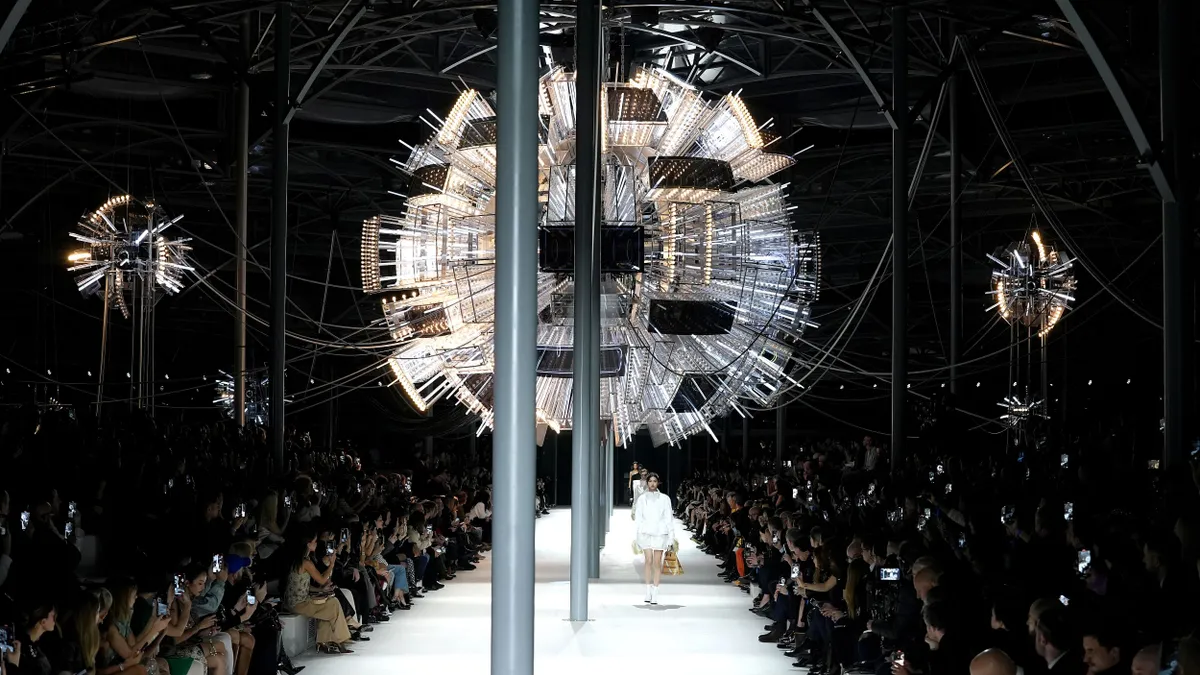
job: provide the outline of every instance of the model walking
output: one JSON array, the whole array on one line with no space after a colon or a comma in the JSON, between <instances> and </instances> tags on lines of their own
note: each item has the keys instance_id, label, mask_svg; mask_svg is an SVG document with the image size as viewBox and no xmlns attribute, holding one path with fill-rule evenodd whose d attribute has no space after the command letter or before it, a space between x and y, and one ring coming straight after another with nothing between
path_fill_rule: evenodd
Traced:
<instances>
[{"instance_id":1,"label":"model walking","mask_svg":"<svg viewBox=\"0 0 1200 675\"><path fill-rule=\"evenodd\" d=\"M634 492L634 484L641 479L641 473L642 469L638 462L634 461L632 468L629 472L625 496L626 501L632 506L636 500L636 495Z\"/></svg>"},{"instance_id":2,"label":"model walking","mask_svg":"<svg viewBox=\"0 0 1200 675\"><path fill-rule=\"evenodd\" d=\"M665 552L674 544L674 519L670 497L659 491L659 476L654 473L649 473L646 479L646 491L636 499L632 516L635 522L637 546L643 551L645 563L644 573L647 584L645 602L654 605L658 605L660 580Z\"/></svg>"}]
</instances>

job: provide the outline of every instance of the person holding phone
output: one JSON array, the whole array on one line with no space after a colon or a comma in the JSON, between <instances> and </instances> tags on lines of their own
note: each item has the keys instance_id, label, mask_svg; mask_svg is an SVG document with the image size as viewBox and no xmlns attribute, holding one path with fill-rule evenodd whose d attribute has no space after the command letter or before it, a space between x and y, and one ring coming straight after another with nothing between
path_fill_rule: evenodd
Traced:
<instances>
[{"instance_id":1,"label":"person holding phone","mask_svg":"<svg viewBox=\"0 0 1200 675\"><path fill-rule=\"evenodd\" d=\"M318 621L318 649L324 653L353 653L346 645L351 641L351 633L339 602L330 598L328 593L314 595L309 592L312 586L327 587L333 574L336 552L325 555L326 571L321 573L309 558L316 549L318 541L316 533L311 530L297 535L293 546L286 559L287 564L286 589L284 596L284 609Z\"/></svg>"},{"instance_id":2,"label":"person holding phone","mask_svg":"<svg viewBox=\"0 0 1200 675\"><path fill-rule=\"evenodd\" d=\"M154 617L140 632L134 633L131 622L135 605L138 598L136 583L130 579L119 579L109 583L108 587L113 599L113 604L104 626L103 635L108 647L107 666L117 666L118 672L136 675L157 675L168 672L166 661L160 661L157 656L157 639L170 622L169 617Z\"/></svg>"},{"instance_id":3,"label":"person holding phone","mask_svg":"<svg viewBox=\"0 0 1200 675\"><path fill-rule=\"evenodd\" d=\"M184 594L189 598L190 618L193 624L207 621L209 628L199 633L202 645L206 648L206 653L216 653L222 656L224 667L224 675L233 675L234 661L234 653L231 636L220 631L216 612L223 598L225 587L223 582L227 577L227 571L223 565L220 572L213 574L208 562L196 564L185 572L186 585Z\"/></svg>"}]
</instances>

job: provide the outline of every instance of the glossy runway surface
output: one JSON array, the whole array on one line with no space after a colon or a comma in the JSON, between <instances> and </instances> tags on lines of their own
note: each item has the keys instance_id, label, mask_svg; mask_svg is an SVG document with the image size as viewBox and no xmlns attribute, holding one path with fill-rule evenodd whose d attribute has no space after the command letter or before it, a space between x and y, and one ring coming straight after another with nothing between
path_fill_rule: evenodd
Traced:
<instances>
[{"instance_id":1,"label":"glossy runway surface","mask_svg":"<svg viewBox=\"0 0 1200 675\"><path fill-rule=\"evenodd\" d=\"M789 672L790 664L774 646L756 642L766 620L748 613L749 597L718 579L714 559L696 550L688 532L678 529L683 577L663 577L658 607L645 606L641 557L632 554L633 527L627 509L616 511L601 559L601 580L590 583L590 621L585 624L568 623L570 511L557 510L537 521L536 553L535 643L537 672L573 675L639 671L713 673L735 668L752 672ZM446 588L419 601L413 611L396 613L390 622L377 625L369 642L354 644L355 655L306 655L295 662L307 666L304 675L329 675L350 672L365 675L392 675L417 668L449 666L474 675L490 672L489 651L490 621L490 557L475 571L462 573Z\"/></svg>"}]
</instances>

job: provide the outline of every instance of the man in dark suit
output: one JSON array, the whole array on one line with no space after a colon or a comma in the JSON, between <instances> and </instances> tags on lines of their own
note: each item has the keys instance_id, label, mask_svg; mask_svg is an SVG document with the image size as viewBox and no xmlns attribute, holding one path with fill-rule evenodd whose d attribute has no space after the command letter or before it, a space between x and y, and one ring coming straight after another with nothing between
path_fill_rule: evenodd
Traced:
<instances>
[{"instance_id":1,"label":"man in dark suit","mask_svg":"<svg viewBox=\"0 0 1200 675\"><path fill-rule=\"evenodd\" d=\"M1041 614L1035 630L1035 650L1045 661L1050 675L1085 675L1087 668L1079 651L1080 637L1071 622L1065 607L1052 607Z\"/></svg>"}]
</instances>

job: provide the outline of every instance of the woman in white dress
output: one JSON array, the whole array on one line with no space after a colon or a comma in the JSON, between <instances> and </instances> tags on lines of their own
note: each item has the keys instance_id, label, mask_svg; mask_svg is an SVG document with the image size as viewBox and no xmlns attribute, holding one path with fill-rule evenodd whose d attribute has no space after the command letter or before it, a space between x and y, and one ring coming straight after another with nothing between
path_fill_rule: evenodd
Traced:
<instances>
[{"instance_id":1,"label":"woman in white dress","mask_svg":"<svg viewBox=\"0 0 1200 675\"><path fill-rule=\"evenodd\" d=\"M672 547L674 540L674 519L670 496L659 492L659 476L654 473L649 473L646 480L646 490L636 500L632 516L635 522L637 546L643 550L645 564L644 572L647 585L645 603L658 605L659 586L665 551Z\"/></svg>"},{"instance_id":2,"label":"woman in white dress","mask_svg":"<svg viewBox=\"0 0 1200 675\"><path fill-rule=\"evenodd\" d=\"M640 470L638 478L633 481L632 487L633 495L632 504L636 505L637 501L646 490L647 478L649 474L648 470L644 466Z\"/></svg>"}]
</instances>

